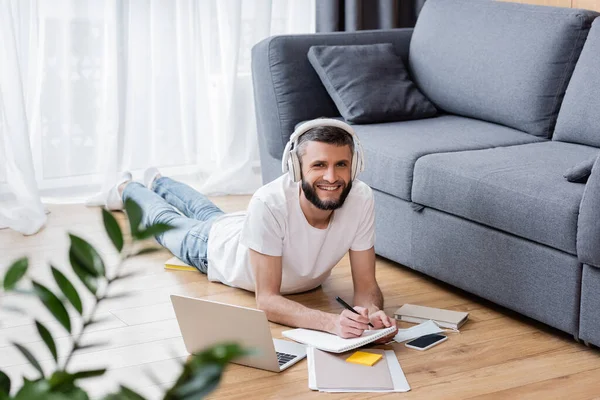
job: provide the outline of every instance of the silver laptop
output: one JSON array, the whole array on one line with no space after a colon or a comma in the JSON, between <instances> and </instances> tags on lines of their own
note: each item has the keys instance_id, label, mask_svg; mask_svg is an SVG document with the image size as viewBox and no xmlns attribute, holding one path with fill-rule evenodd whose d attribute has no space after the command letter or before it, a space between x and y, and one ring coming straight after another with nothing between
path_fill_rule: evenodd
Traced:
<instances>
[{"instance_id":1,"label":"silver laptop","mask_svg":"<svg viewBox=\"0 0 600 400\"><path fill-rule=\"evenodd\" d=\"M197 353L212 345L225 342L237 343L244 348L254 350L253 354L236 359L232 362L239 364L276 372L282 371L296 363L306 356L306 349L304 345L293 342L272 338L268 321L264 312L260 310L171 294L171 299L187 351L191 353Z\"/></svg>"}]
</instances>

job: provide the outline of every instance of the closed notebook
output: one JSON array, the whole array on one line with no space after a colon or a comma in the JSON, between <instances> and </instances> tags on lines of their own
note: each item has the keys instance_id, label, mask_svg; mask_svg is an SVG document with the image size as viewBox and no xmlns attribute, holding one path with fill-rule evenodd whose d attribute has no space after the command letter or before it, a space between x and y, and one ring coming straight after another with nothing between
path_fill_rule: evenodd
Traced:
<instances>
[{"instance_id":1,"label":"closed notebook","mask_svg":"<svg viewBox=\"0 0 600 400\"><path fill-rule=\"evenodd\" d=\"M389 327L391 328L377 329L364 331L362 336L357 338L345 339L335 335L323 332L300 328L281 332L284 336L293 340L316 348L322 350L335 353L339 353L351 350L368 344L395 332L396 326Z\"/></svg>"},{"instance_id":2,"label":"closed notebook","mask_svg":"<svg viewBox=\"0 0 600 400\"><path fill-rule=\"evenodd\" d=\"M193 271L197 272L198 270L194 267L187 264L180 260L176 257L171 258L165 262L165 269L179 270L184 271Z\"/></svg>"},{"instance_id":3,"label":"closed notebook","mask_svg":"<svg viewBox=\"0 0 600 400\"><path fill-rule=\"evenodd\" d=\"M367 366L346 362L347 354L333 354L314 349L314 365L316 380L316 385L319 390L330 389L363 390L394 390L394 385L390 373L384 350L370 349L366 351L375 354L379 354L383 356L374 366Z\"/></svg>"},{"instance_id":4,"label":"closed notebook","mask_svg":"<svg viewBox=\"0 0 600 400\"><path fill-rule=\"evenodd\" d=\"M438 326L446 328L457 329L461 327L468 319L468 313L416 305L409 304L405 304L395 311L395 317L400 320L415 323L421 323L432 319Z\"/></svg>"}]
</instances>

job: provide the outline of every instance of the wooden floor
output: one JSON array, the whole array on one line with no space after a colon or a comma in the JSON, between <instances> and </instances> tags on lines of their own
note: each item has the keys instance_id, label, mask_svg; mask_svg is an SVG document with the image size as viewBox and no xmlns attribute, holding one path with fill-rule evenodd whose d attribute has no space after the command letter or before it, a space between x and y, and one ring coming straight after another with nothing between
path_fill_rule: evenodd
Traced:
<instances>
[{"instance_id":1,"label":"wooden floor","mask_svg":"<svg viewBox=\"0 0 600 400\"><path fill-rule=\"evenodd\" d=\"M471 312L470 319L459 334L449 334L449 341L424 352L415 351L398 344L388 347L394 349L411 387L411 392L395 396L407 399L524 398L590 399L600 395L600 352L576 343L572 337L510 312L386 260L377 258L377 276L386 300L386 310L390 315L400 304L411 303ZM159 398L161 386L172 383L178 372L177 361L185 359L186 353L169 299L169 294L180 294L255 307L253 294L207 281L205 276L192 272L165 271L162 264L170 255L165 251L137 258L125 266L125 270L141 272L138 277L120 284L116 292L128 291L131 296L102 305L100 311L105 320L88 334L89 341L106 342L99 348L85 350L74 359L73 368L108 366L109 371L104 377L88 380L85 386L96 397L115 389L121 382L151 398ZM81 235L100 249L107 262L114 262L115 256L103 231L99 210L75 205L51 206L47 227L35 236L25 237L8 230L0 231L0 269L4 270L9 262L20 256L29 255L31 263L30 276L51 286L48 262L64 270L67 265L68 231ZM0 301L4 306L18 304L27 310L26 316L0 310L0 366L17 384L23 374L34 377L33 370L8 342L15 340L27 345L41 360L45 369L51 365L51 356L37 336L32 321L34 317L46 321L56 335L60 354L64 354L69 343L67 335L35 300L2 293ZM219 389L213 395L217 398L353 398L357 396L313 393L307 387L306 360L279 374L234 365L230 366ZM337 313L341 309L334 300L335 294L351 299L352 285L348 261L345 257L321 288L292 298L308 306ZM228 212L245 208L249 198L230 196L214 200ZM273 335L280 338L285 327L271 324ZM386 397L375 393L358 396L358 398Z\"/></svg>"}]
</instances>

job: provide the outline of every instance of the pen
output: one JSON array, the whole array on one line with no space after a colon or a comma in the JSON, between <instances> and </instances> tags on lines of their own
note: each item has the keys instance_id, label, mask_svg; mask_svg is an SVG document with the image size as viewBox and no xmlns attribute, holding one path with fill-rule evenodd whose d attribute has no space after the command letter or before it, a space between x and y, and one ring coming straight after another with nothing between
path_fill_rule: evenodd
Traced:
<instances>
[{"instance_id":1,"label":"pen","mask_svg":"<svg viewBox=\"0 0 600 400\"><path fill-rule=\"evenodd\" d=\"M361 315L353 308L338 296L336 296L336 301L340 304L345 308L351 311L356 314L357 314ZM369 321L368 325L373 328L374 327Z\"/></svg>"}]
</instances>

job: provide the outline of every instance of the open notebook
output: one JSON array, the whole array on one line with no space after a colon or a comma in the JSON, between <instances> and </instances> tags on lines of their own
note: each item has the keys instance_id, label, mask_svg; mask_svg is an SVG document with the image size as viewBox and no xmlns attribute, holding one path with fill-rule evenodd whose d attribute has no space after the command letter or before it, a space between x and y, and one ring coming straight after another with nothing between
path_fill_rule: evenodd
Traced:
<instances>
[{"instance_id":1,"label":"open notebook","mask_svg":"<svg viewBox=\"0 0 600 400\"><path fill-rule=\"evenodd\" d=\"M368 344L392 333L397 329L393 326L389 328L369 330L365 331L362 336L357 338L345 339L335 335L323 332L300 328L281 332L284 336L293 340L316 348L322 350L335 353L339 353L351 350Z\"/></svg>"}]
</instances>

